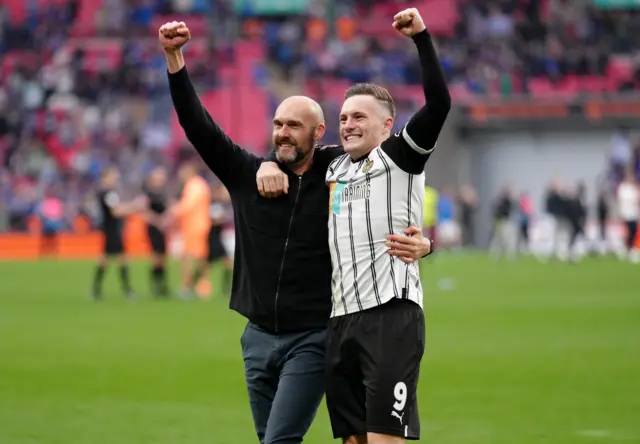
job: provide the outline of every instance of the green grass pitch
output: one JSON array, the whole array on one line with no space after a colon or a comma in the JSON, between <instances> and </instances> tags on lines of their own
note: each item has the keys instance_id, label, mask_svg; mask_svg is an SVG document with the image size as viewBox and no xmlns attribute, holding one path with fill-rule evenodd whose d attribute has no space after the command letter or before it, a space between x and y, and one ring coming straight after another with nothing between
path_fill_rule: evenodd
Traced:
<instances>
[{"instance_id":1,"label":"green grass pitch","mask_svg":"<svg viewBox=\"0 0 640 444\"><path fill-rule=\"evenodd\" d=\"M514 264L494 263L482 255L438 256L424 264L427 343L419 391L423 444L563 444L640 443L640 267L610 259L590 259L578 265L551 263L542 265L529 258ZM87 298L94 262L0 262L0 444L205 444L256 443L244 382L239 338L246 321L227 309L227 299L217 295L208 301L155 301L147 296L148 268L146 262L135 262L130 273L141 300L129 304L119 293L116 267L110 268L105 279L105 300L96 304ZM317 444L332 442L326 409L323 405L304 443ZM177 282L176 267L172 267L172 280Z\"/></svg>"}]
</instances>

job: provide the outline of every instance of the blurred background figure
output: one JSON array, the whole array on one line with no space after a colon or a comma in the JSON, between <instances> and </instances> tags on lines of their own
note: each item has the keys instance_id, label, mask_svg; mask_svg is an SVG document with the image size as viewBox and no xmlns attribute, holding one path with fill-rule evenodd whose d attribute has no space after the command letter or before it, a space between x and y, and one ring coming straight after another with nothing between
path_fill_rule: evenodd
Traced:
<instances>
[{"instance_id":1,"label":"blurred background figure","mask_svg":"<svg viewBox=\"0 0 640 444\"><path fill-rule=\"evenodd\" d=\"M514 261L517 256L517 246L518 236L515 219L516 211L516 204L514 201L513 189L509 186L505 186L494 204L494 229L490 246L490 252L495 261L505 257L510 261Z\"/></svg>"},{"instance_id":2,"label":"blurred background figure","mask_svg":"<svg viewBox=\"0 0 640 444\"><path fill-rule=\"evenodd\" d=\"M570 234L569 211L569 202L566 187L560 179L554 179L551 183L547 192L546 199L546 212L550 219L552 234L552 245L549 254L561 260L567 260L567 251Z\"/></svg>"},{"instance_id":3,"label":"blurred background figure","mask_svg":"<svg viewBox=\"0 0 640 444\"><path fill-rule=\"evenodd\" d=\"M209 212L211 220L211 225L208 236L208 254L207 258L208 270L198 283L197 292L200 297L207 297L212 295L214 285L218 287L214 294L230 295L233 272L233 256L228 250L223 241L223 232L233 220L233 211L230 205L231 201L230 196L228 191L221 182L215 181L211 188L211 203L209 208ZM219 263L222 263L222 273L217 274L220 282L215 281L211 282L211 268Z\"/></svg>"},{"instance_id":4,"label":"blurred background figure","mask_svg":"<svg viewBox=\"0 0 640 444\"><path fill-rule=\"evenodd\" d=\"M618 187L617 192L617 201L619 216L626 226L626 236L624 246L621 252L621 257L626 258L635 263L640 262L640 251L637 247L636 242L636 237L638 230L638 223L640 219L640 189L637 182L635 174L632 170L628 169L624 173L624 178Z\"/></svg>"},{"instance_id":5,"label":"blurred background figure","mask_svg":"<svg viewBox=\"0 0 640 444\"><path fill-rule=\"evenodd\" d=\"M611 195L606 184L600 180L597 185L596 194L596 202L595 206L596 210L596 216L595 220L596 226L596 232L593 244L594 246L593 250L597 253L603 255L610 251L607 239L607 226L610 216L610 209Z\"/></svg>"},{"instance_id":6,"label":"blurred background figure","mask_svg":"<svg viewBox=\"0 0 640 444\"><path fill-rule=\"evenodd\" d=\"M568 189L565 195L566 203L566 216L570 231L567 252L569 259L576 261L580 259L582 254L578 249L578 240L584 240L585 231L584 233L587 211L585 196L586 191L584 183L580 182L574 187Z\"/></svg>"},{"instance_id":7,"label":"blurred background figure","mask_svg":"<svg viewBox=\"0 0 640 444\"><path fill-rule=\"evenodd\" d=\"M445 251L451 251L460 245L461 239L460 227L456 217L456 202L453 190L451 186L445 186L438 195L437 206L437 226L438 240L440 248Z\"/></svg>"},{"instance_id":8,"label":"blurred background figure","mask_svg":"<svg viewBox=\"0 0 640 444\"><path fill-rule=\"evenodd\" d=\"M40 252L43 257L49 256L54 258L57 253L58 239L58 235L64 226L64 206L62 201L56 194L54 190L48 190L45 194L44 200L40 203L38 211L41 223L41 230L42 236Z\"/></svg>"},{"instance_id":9,"label":"blurred background figure","mask_svg":"<svg viewBox=\"0 0 640 444\"><path fill-rule=\"evenodd\" d=\"M144 216L147 226L147 235L151 251L151 261L150 280L152 292L156 297L167 297L169 294L169 286L167 274L167 231L169 226L166 214L169 207L167 170L162 166L153 168L147 177L143 191L146 198L147 207Z\"/></svg>"},{"instance_id":10,"label":"blurred background figure","mask_svg":"<svg viewBox=\"0 0 640 444\"><path fill-rule=\"evenodd\" d=\"M518 204L518 251L524 254L528 254L530 250L529 244L530 242L530 227L533 217L534 203L531 197L527 192L520 193Z\"/></svg>"},{"instance_id":11,"label":"blurred background figure","mask_svg":"<svg viewBox=\"0 0 640 444\"><path fill-rule=\"evenodd\" d=\"M464 184L460 189L459 202L459 222L462 235L462 244L463 248L468 248L473 245L474 225L474 214L476 210L477 202L477 195L473 187Z\"/></svg>"},{"instance_id":12,"label":"blurred background figure","mask_svg":"<svg viewBox=\"0 0 640 444\"><path fill-rule=\"evenodd\" d=\"M183 246L181 254L181 273L182 283L179 292L179 297L183 299L190 299L196 295L196 287L208 268L208 237L211 225L211 219L209 213L209 208L211 201L211 190L209 185L199 173L197 161L188 160L179 168L178 177L182 187L180 198L167 212L167 220L176 226L183 242Z\"/></svg>"}]
</instances>

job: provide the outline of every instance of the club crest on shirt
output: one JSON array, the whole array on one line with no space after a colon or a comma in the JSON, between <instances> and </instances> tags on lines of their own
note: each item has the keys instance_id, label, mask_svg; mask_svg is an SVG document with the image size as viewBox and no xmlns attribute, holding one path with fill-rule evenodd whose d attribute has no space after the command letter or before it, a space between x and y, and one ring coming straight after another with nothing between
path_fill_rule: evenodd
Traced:
<instances>
[{"instance_id":1,"label":"club crest on shirt","mask_svg":"<svg viewBox=\"0 0 640 444\"><path fill-rule=\"evenodd\" d=\"M362 168L361 171L366 174L371 170L374 164L374 161L370 159L366 159Z\"/></svg>"}]
</instances>

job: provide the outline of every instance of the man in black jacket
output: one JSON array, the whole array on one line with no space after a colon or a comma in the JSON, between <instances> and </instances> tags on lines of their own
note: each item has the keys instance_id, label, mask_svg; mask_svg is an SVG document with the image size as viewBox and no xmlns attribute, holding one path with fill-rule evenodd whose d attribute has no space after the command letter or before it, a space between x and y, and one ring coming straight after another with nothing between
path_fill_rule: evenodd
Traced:
<instances>
[{"instance_id":1,"label":"man in black jacket","mask_svg":"<svg viewBox=\"0 0 640 444\"><path fill-rule=\"evenodd\" d=\"M288 194L277 199L265 199L260 196L256 187L256 173L263 159L248 153L232 142L214 122L201 104L189 79L181 48L191 37L184 23L171 22L161 26L159 35L168 64L170 92L180 123L189 139L205 162L229 191L235 213L236 247L232 292L230 307L250 320L241 339L250 402L256 430L261 443L299 443L311 424L325 391L324 375L326 330L331 309L331 265L327 227L329 192L324 181L329 160L313 147L324 133L324 117L318 104L307 97L290 97L279 106L274 119L273 140L280 161L286 166L290 186ZM416 259L428 254L430 245L416 235L414 244L407 247Z\"/></svg>"}]
</instances>

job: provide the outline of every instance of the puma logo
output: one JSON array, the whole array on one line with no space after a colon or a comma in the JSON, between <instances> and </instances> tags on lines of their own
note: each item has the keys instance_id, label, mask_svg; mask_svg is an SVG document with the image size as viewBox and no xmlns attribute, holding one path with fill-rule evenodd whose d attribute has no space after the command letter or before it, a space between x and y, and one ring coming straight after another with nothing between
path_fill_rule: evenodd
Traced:
<instances>
[{"instance_id":1,"label":"puma logo","mask_svg":"<svg viewBox=\"0 0 640 444\"><path fill-rule=\"evenodd\" d=\"M392 411L391 414L391 416L393 416L399 419L401 426L403 421L404 411L401 416L398 412L394 411Z\"/></svg>"}]
</instances>

